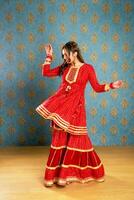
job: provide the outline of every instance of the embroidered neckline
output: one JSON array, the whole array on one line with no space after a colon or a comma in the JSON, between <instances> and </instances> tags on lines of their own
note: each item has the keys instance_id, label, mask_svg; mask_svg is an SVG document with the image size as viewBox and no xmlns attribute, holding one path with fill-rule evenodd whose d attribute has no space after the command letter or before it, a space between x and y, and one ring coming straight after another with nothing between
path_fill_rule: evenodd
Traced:
<instances>
[{"instance_id":1,"label":"embroidered neckline","mask_svg":"<svg viewBox=\"0 0 134 200\"><path fill-rule=\"evenodd\" d=\"M76 82L76 81L78 74L79 71L82 66L84 66L85 63L83 64L79 67L76 67L72 66L74 67L69 67L69 69L66 75L65 80L71 84L72 83ZM72 69L76 69L76 70L72 79L73 80L69 80L69 75L71 74L71 70L74 70Z\"/></svg>"}]
</instances>

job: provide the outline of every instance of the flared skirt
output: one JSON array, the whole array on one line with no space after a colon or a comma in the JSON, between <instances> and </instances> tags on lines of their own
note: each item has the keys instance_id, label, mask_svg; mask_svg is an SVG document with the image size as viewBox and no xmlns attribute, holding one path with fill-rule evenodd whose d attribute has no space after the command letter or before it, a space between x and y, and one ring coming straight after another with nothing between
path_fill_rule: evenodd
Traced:
<instances>
[{"instance_id":1,"label":"flared skirt","mask_svg":"<svg viewBox=\"0 0 134 200\"><path fill-rule=\"evenodd\" d=\"M92 180L95 180L100 182L104 181L104 168L102 163L99 157L93 147L89 137L88 135L73 135L67 132L66 132L59 128L55 128L54 130L53 128L52 139L52 143L51 143L49 155L45 169L44 180L45 186L51 186L55 183L59 185L63 185L63 186L72 182L75 182L86 183Z\"/></svg>"},{"instance_id":2,"label":"flared skirt","mask_svg":"<svg viewBox=\"0 0 134 200\"><path fill-rule=\"evenodd\" d=\"M79 134L83 135L88 133L88 131L86 123L86 114L85 109L84 96L76 93L65 94L59 91L57 93L47 99L39 105L36 109L36 110L43 118L51 120L60 127L67 132L73 134Z\"/></svg>"}]
</instances>

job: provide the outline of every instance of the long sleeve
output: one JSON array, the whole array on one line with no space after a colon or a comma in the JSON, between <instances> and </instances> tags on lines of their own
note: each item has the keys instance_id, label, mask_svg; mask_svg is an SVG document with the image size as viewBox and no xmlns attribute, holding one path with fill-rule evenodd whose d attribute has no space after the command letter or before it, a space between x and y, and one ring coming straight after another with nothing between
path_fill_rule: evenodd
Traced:
<instances>
[{"instance_id":1,"label":"long sleeve","mask_svg":"<svg viewBox=\"0 0 134 200\"><path fill-rule=\"evenodd\" d=\"M46 59L45 57L45 61L42 65L42 75L45 76L50 77L55 76L59 76L59 72L60 66L58 66L52 69L50 67L52 60L52 55L51 54L47 54Z\"/></svg>"},{"instance_id":2,"label":"long sleeve","mask_svg":"<svg viewBox=\"0 0 134 200\"><path fill-rule=\"evenodd\" d=\"M59 72L60 66L58 66L52 69L50 69L50 64L43 64L42 67L42 75L45 76L50 77L54 76L58 76L59 74Z\"/></svg>"},{"instance_id":3,"label":"long sleeve","mask_svg":"<svg viewBox=\"0 0 134 200\"><path fill-rule=\"evenodd\" d=\"M112 81L109 85L108 83L104 84L100 84L98 81L94 67L91 65L89 65L89 81L92 87L95 91L99 93L100 92L105 92L110 90L111 89L109 88L114 89L112 83Z\"/></svg>"}]
</instances>

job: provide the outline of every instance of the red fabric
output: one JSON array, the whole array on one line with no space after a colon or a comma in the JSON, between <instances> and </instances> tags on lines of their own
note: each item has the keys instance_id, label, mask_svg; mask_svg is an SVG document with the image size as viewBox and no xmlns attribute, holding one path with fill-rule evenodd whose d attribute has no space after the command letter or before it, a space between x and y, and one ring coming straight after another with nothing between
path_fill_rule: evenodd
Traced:
<instances>
[{"instance_id":1,"label":"red fabric","mask_svg":"<svg viewBox=\"0 0 134 200\"><path fill-rule=\"evenodd\" d=\"M48 54L47 54L46 58L48 58L52 60L52 55Z\"/></svg>"},{"instance_id":2,"label":"red fabric","mask_svg":"<svg viewBox=\"0 0 134 200\"><path fill-rule=\"evenodd\" d=\"M88 73L89 77L88 78L90 82L91 85L96 92L105 92L104 88L105 86L105 84L100 84L97 78L97 77L94 67L92 65L88 64L85 63L86 66L88 66ZM44 64L42 70L42 75L45 76L51 77L52 76L58 76L59 74L59 70L60 66L58 66L52 69L50 69L50 64ZM112 81L110 84L111 89L115 89L114 88L112 85ZM69 67L68 68L69 70Z\"/></svg>"},{"instance_id":3,"label":"red fabric","mask_svg":"<svg viewBox=\"0 0 134 200\"><path fill-rule=\"evenodd\" d=\"M113 85L113 83L114 82L110 83L110 87L111 89L115 89Z\"/></svg>"},{"instance_id":4,"label":"red fabric","mask_svg":"<svg viewBox=\"0 0 134 200\"><path fill-rule=\"evenodd\" d=\"M51 120L53 126L58 126L61 130L54 129L52 136L52 141L49 155L44 175L44 179L46 186L50 186L54 183L57 183L61 185L65 185L71 182L76 181L83 183L87 182L91 180L103 181L104 173L104 168L99 157L95 151L88 136L88 132L86 124L85 100L84 95L86 85L88 81L96 92L105 92L105 84L99 84L94 68L91 65L84 63L80 68L75 82L71 83L65 78L70 67L66 68L62 76L62 81L57 91L52 96L47 99L36 108L37 112L46 119ZM59 72L60 66L50 70L50 65L44 65L42 69L42 75L50 77L51 76L58 76ZM71 81L73 80L73 74L76 71L72 70L70 77Z\"/></svg>"},{"instance_id":5,"label":"red fabric","mask_svg":"<svg viewBox=\"0 0 134 200\"><path fill-rule=\"evenodd\" d=\"M105 84L101 84L98 82L96 74L94 69L91 65L84 63L80 68L78 74L76 81L77 82L70 83L66 80L66 76L68 72L69 68L69 67L66 68L62 76L62 81L57 91L56 92L37 107L36 110L40 115L47 119L53 120L55 123L63 129L72 134L87 134L88 132L86 122L85 101L84 94L87 82L90 82L91 85L96 92L105 92ZM43 76L58 76L59 74L59 70L60 66L57 67L53 69L50 69L50 65L48 64L42 68L42 72ZM68 87L72 89L67 90Z\"/></svg>"},{"instance_id":6,"label":"red fabric","mask_svg":"<svg viewBox=\"0 0 134 200\"><path fill-rule=\"evenodd\" d=\"M52 69L50 69L50 64L43 64L42 71L42 75L45 76L50 77L54 76L58 76L59 72L59 70L60 66L58 66Z\"/></svg>"},{"instance_id":7,"label":"red fabric","mask_svg":"<svg viewBox=\"0 0 134 200\"><path fill-rule=\"evenodd\" d=\"M92 180L104 181L104 168L99 157L92 146L91 142L88 136L87 135L79 136L70 134L62 130L58 130L54 129L52 136L52 141L49 155L45 170L44 178L45 184L46 186L50 186L54 184L52 183L57 183L61 185L65 185L71 182L77 181L78 182L84 183L89 181Z\"/></svg>"}]
</instances>

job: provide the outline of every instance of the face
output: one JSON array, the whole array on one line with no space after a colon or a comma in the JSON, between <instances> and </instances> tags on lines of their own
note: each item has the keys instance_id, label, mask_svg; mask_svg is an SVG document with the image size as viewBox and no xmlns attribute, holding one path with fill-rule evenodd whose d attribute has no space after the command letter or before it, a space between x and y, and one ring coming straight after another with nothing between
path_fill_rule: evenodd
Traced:
<instances>
[{"instance_id":1,"label":"face","mask_svg":"<svg viewBox=\"0 0 134 200\"><path fill-rule=\"evenodd\" d=\"M62 51L62 55L64 60L69 64L74 63L75 60L77 55L77 52L73 53L74 52L70 52L70 56L69 54L66 50L65 47Z\"/></svg>"}]
</instances>

